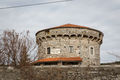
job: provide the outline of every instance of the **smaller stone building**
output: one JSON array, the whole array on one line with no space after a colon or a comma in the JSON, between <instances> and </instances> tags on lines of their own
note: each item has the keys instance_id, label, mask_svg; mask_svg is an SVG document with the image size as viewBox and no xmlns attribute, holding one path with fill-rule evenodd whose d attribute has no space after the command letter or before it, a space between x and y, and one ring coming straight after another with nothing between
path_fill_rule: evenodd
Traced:
<instances>
[{"instance_id":1,"label":"smaller stone building","mask_svg":"<svg viewBox=\"0 0 120 80\"><path fill-rule=\"evenodd\" d=\"M78 25L70 24L67 24L63 25L47 29L41 30L36 33L36 41L38 45L38 54L39 60L33 63L36 65L54 65L58 64L63 65L67 64L70 65L86 65L84 66L92 65L96 66L100 65L100 46L102 43L103 37L103 33L101 31L87 27Z\"/></svg>"}]
</instances>

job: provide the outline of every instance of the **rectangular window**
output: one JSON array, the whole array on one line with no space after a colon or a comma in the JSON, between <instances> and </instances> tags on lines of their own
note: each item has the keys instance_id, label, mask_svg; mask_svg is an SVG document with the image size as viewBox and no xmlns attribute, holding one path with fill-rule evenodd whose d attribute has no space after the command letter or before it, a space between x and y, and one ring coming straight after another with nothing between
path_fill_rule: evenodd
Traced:
<instances>
[{"instance_id":1,"label":"rectangular window","mask_svg":"<svg viewBox=\"0 0 120 80\"><path fill-rule=\"evenodd\" d=\"M47 50L47 54L50 54L50 47L48 47Z\"/></svg>"},{"instance_id":2,"label":"rectangular window","mask_svg":"<svg viewBox=\"0 0 120 80\"><path fill-rule=\"evenodd\" d=\"M73 53L73 46L69 46L70 51L69 49L70 53Z\"/></svg>"}]
</instances>

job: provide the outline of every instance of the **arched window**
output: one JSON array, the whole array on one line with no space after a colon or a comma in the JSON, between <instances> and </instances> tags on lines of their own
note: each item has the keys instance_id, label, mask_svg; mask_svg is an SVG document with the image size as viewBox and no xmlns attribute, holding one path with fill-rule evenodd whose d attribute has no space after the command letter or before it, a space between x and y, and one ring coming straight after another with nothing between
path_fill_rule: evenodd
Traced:
<instances>
[{"instance_id":1,"label":"arched window","mask_svg":"<svg viewBox=\"0 0 120 80\"><path fill-rule=\"evenodd\" d=\"M90 47L90 54L93 55L94 55L94 47Z\"/></svg>"}]
</instances>

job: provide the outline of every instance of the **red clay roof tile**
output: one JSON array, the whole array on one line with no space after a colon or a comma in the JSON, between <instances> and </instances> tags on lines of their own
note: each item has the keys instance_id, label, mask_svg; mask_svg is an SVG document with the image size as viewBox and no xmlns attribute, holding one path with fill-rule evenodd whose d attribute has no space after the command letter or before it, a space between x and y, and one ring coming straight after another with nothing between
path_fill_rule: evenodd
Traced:
<instances>
[{"instance_id":1,"label":"red clay roof tile","mask_svg":"<svg viewBox=\"0 0 120 80\"><path fill-rule=\"evenodd\" d=\"M71 27L75 27L84 28L88 28L90 27L83 26L72 24L65 24L63 25L62 25L55 27L52 28L58 28Z\"/></svg>"},{"instance_id":2,"label":"red clay roof tile","mask_svg":"<svg viewBox=\"0 0 120 80\"><path fill-rule=\"evenodd\" d=\"M78 57L74 57L64 58L60 57L62 58L50 58L40 59L32 63L34 64L35 63L44 62L48 62L61 61L82 61L82 58Z\"/></svg>"}]
</instances>

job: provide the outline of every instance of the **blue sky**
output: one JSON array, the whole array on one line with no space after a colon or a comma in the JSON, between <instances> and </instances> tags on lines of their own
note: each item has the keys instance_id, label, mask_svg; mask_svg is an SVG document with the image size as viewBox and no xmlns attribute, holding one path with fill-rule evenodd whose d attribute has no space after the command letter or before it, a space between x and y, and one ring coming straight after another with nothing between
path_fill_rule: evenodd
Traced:
<instances>
[{"instance_id":1,"label":"blue sky","mask_svg":"<svg viewBox=\"0 0 120 80\"><path fill-rule=\"evenodd\" d=\"M120 0L74 0L72 1L59 3L43 5L29 7L19 8L10 9L0 10L0 31L2 31L8 29L14 29L18 32L22 32L23 31L28 30L31 32L31 36L35 39L35 33L39 30L56 26L61 25L68 23L75 24L79 25L86 26L97 29L103 32L104 34L104 38L103 43L101 46L101 62L111 62L117 60L118 60L115 56L109 55L108 52L111 52L115 54L120 55L120 36L119 38L120 32ZM56 0L0 0L0 7L14 6L19 5L29 4L45 2L52 1L58 1Z\"/></svg>"}]
</instances>

